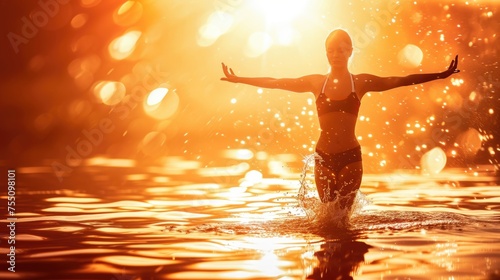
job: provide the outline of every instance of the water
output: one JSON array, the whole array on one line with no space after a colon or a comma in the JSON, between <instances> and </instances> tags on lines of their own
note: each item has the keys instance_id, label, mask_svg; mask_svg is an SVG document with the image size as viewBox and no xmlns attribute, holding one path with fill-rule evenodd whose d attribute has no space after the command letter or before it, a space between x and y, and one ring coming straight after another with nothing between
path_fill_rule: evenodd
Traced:
<instances>
[{"instance_id":1,"label":"water","mask_svg":"<svg viewBox=\"0 0 500 280\"><path fill-rule=\"evenodd\" d=\"M0 274L1 279L103 279L108 280L143 279L350 279L500 279L500 191L497 176L483 168L472 174L458 169L448 170L431 177L409 172L365 176L355 209L347 227L333 223L321 223L319 212L333 221L336 214L324 214L331 208L316 204L314 194L306 190L307 198L300 197L301 161L280 172L273 171L271 166L258 172L243 161L229 167L204 166L201 162L180 157L172 157L147 166L128 160L97 158L88 160L60 183L48 167L17 167L16 172L17 191L16 196L16 273L11 273L5 267ZM2 245L2 258L6 259L6 247Z\"/></svg>"}]
</instances>

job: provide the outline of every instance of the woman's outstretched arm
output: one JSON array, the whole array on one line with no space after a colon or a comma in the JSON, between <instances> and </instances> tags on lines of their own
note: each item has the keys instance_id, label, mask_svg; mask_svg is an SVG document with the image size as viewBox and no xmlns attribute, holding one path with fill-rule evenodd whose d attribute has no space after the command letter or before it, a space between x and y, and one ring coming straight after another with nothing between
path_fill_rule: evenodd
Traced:
<instances>
[{"instance_id":1,"label":"woman's outstretched arm","mask_svg":"<svg viewBox=\"0 0 500 280\"><path fill-rule=\"evenodd\" d=\"M291 91L296 92L313 92L314 79L315 79L322 75L310 75L297 78L282 78L258 77L240 77L235 75L232 69L227 67L223 62L222 66L225 77L221 78L221 80L236 83L241 83L259 87L264 88L275 89L279 89Z\"/></svg>"},{"instance_id":2,"label":"woman's outstretched arm","mask_svg":"<svg viewBox=\"0 0 500 280\"><path fill-rule=\"evenodd\" d=\"M358 77L364 80L364 86L365 84L364 92L373 91L383 91L399 87L419 84L431 81L438 79L443 79L448 77L453 74L460 72L457 68L458 64L458 54L450 64L449 68L445 71L437 73L419 74L414 74L402 77L379 77L374 75L366 74L360 74Z\"/></svg>"}]
</instances>

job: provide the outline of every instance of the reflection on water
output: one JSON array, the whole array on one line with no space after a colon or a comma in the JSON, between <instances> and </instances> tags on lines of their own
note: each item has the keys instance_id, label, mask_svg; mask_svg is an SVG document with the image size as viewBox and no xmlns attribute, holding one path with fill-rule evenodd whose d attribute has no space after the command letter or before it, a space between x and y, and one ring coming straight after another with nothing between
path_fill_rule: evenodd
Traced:
<instances>
[{"instance_id":1,"label":"reflection on water","mask_svg":"<svg viewBox=\"0 0 500 280\"><path fill-rule=\"evenodd\" d=\"M366 243L349 239L341 239L338 241L326 241L321 247L321 249L314 254L318 261L318 265L313 269L313 273L306 279L352 279L354 275L362 275L358 270L358 268L364 260L364 256L372 246L367 245Z\"/></svg>"},{"instance_id":2,"label":"reflection on water","mask_svg":"<svg viewBox=\"0 0 500 280\"><path fill-rule=\"evenodd\" d=\"M500 258L499 225L500 193L497 176L484 172L472 177L454 169L430 177L406 173L365 176L357 208L351 216L347 226L334 223L336 213L328 213L332 208L307 208L315 203L313 192L306 195L310 204L304 204L299 194L302 162L282 164L281 174L273 164L255 171L243 159L225 164L205 165L199 161L176 157L163 159L159 165L141 166L134 161L103 158L89 159L61 184L48 169L37 167L18 168L17 271L15 275L27 279L300 279L414 278L479 279L499 277ZM331 222L309 216L307 212L320 210ZM227 155L246 156L244 151L226 151ZM3 270L0 278L7 279L13 275Z\"/></svg>"}]
</instances>

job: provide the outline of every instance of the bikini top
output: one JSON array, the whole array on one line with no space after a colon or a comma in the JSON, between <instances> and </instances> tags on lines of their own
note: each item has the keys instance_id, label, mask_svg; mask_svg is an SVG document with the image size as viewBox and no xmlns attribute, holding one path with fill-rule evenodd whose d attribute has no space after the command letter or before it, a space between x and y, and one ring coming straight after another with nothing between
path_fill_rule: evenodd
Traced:
<instances>
[{"instance_id":1,"label":"bikini top","mask_svg":"<svg viewBox=\"0 0 500 280\"><path fill-rule=\"evenodd\" d=\"M325 81L320 94L316 100L316 104L317 108L318 116L328 113L333 112L337 112L348 113L357 116L359 111L359 108L361 103L355 91L353 78L350 74L351 80L351 86L352 90L350 95L344 99L338 100L331 99L326 96L324 92L328 80L329 74Z\"/></svg>"}]
</instances>

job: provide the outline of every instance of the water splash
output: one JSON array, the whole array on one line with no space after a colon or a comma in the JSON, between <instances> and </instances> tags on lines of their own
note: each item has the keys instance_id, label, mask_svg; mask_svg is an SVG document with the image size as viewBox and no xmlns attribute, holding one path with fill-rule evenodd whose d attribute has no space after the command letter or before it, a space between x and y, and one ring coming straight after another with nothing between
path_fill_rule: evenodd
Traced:
<instances>
[{"instance_id":1,"label":"water splash","mask_svg":"<svg viewBox=\"0 0 500 280\"><path fill-rule=\"evenodd\" d=\"M333 201L326 203L322 203L318 196L314 181L314 167L316 159L322 160L321 156L316 153L307 155L303 159L304 164L300 179L300 187L298 193L298 203L300 207L304 212L308 220L320 228L347 228L350 218L355 216L361 213L364 207L370 204L365 195L358 190L357 191L353 206L349 209L341 208L339 198Z\"/></svg>"},{"instance_id":2,"label":"water splash","mask_svg":"<svg viewBox=\"0 0 500 280\"><path fill-rule=\"evenodd\" d=\"M315 152L314 154L306 155L303 160L304 164L301 174L300 181L299 180L300 186L298 193L298 201L300 208L302 208L308 218L312 219L315 215L314 209L317 208L319 201L314 183L314 166L316 157L320 157Z\"/></svg>"}]
</instances>

